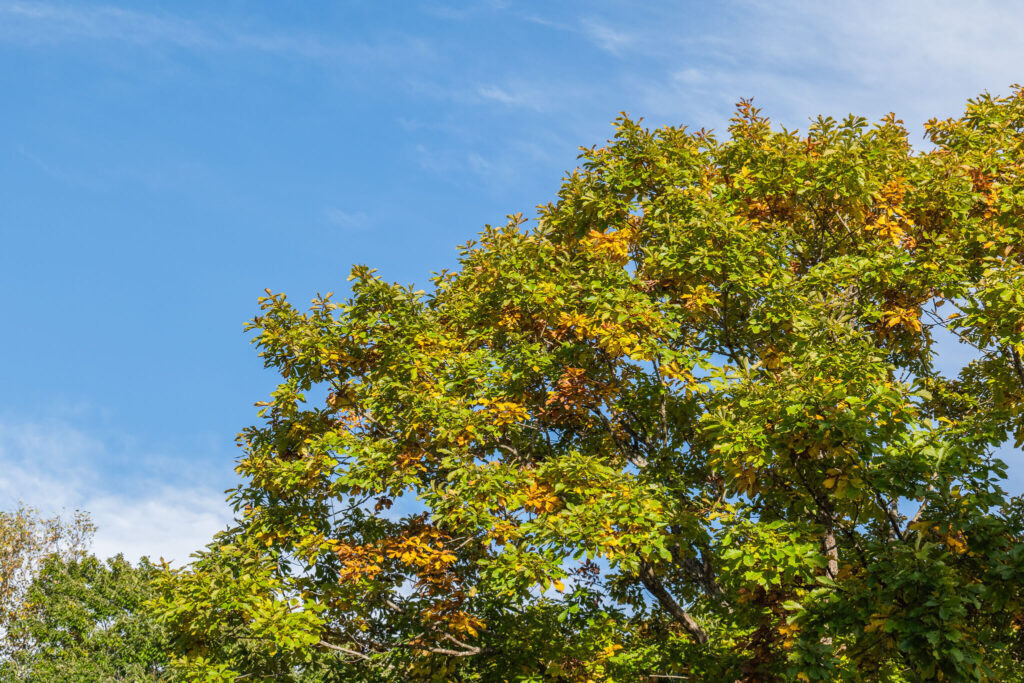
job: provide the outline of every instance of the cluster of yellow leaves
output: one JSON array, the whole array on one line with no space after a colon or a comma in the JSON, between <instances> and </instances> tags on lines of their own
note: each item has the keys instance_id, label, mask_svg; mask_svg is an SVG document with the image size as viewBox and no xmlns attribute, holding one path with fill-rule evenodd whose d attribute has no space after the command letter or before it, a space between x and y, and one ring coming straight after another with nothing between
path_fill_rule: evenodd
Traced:
<instances>
[{"instance_id":1,"label":"cluster of yellow leaves","mask_svg":"<svg viewBox=\"0 0 1024 683\"><path fill-rule=\"evenodd\" d=\"M827 475L823 482L824 488L829 489L835 488L838 482L845 479L841 470L835 468L831 468L826 471Z\"/></svg>"},{"instance_id":2,"label":"cluster of yellow leaves","mask_svg":"<svg viewBox=\"0 0 1024 683\"><path fill-rule=\"evenodd\" d=\"M463 427L463 431L456 436L455 441L457 445L462 446L470 443L477 438L476 430L476 426L472 424L468 424Z\"/></svg>"},{"instance_id":3,"label":"cluster of yellow leaves","mask_svg":"<svg viewBox=\"0 0 1024 683\"><path fill-rule=\"evenodd\" d=\"M598 336L598 342L601 347L614 357L623 356L629 356L638 360L649 360L649 353L640 342L636 335L625 331L619 326L610 323L606 323L601 326Z\"/></svg>"},{"instance_id":4,"label":"cluster of yellow leaves","mask_svg":"<svg viewBox=\"0 0 1024 683\"><path fill-rule=\"evenodd\" d=\"M625 263L629 258L631 245L634 235L633 229L630 225L605 232L598 230L591 230L587 237L587 247L590 252L619 264Z\"/></svg>"},{"instance_id":5,"label":"cluster of yellow leaves","mask_svg":"<svg viewBox=\"0 0 1024 683\"><path fill-rule=\"evenodd\" d=\"M255 536L259 542L261 542L268 547L270 547L276 544L286 544L291 538L287 532L283 533L279 530L258 531Z\"/></svg>"},{"instance_id":6,"label":"cluster of yellow leaves","mask_svg":"<svg viewBox=\"0 0 1024 683\"><path fill-rule=\"evenodd\" d=\"M588 251L596 256L605 258L617 264L625 264L629 257L629 251L634 234L633 227L627 226L614 231L604 232L596 230L591 230L586 239L586 247Z\"/></svg>"},{"instance_id":7,"label":"cluster of yellow leaves","mask_svg":"<svg viewBox=\"0 0 1024 683\"><path fill-rule=\"evenodd\" d=\"M741 463L740 468L733 473L733 478L732 485L738 494L752 496L756 495L760 489L758 482L758 473L756 468Z\"/></svg>"},{"instance_id":8,"label":"cluster of yellow leaves","mask_svg":"<svg viewBox=\"0 0 1024 683\"><path fill-rule=\"evenodd\" d=\"M990 218L996 215L998 212L997 208L1000 200L1000 190L998 186L994 185L985 192L985 202L986 208L984 216L986 218Z\"/></svg>"},{"instance_id":9,"label":"cluster of yellow leaves","mask_svg":"<svg viewBox=\"0 0 1024 683\"><path fill-rule=\"evenodd\" d=\"M479 631L484 630L487 626L482 620L462 610L466 596L459 594L450 599L437 602L424 609L420 615L424 620L432 625L442 624L450 633L475 637L479 635ZM428 645L428 639L424 634L410 640L410 645L424 647Z\"/></svg>"},{"instance_id":10,"label":"cluster of yellow leaves","mask_svg":"<svg viewBox=\"0 0 1024 683\"><path fill-rule=\"evenodd\" d=\"M488 540L501 545L505 544L510 538L514 538L518 532L517 526L507 520L499 520L494 523L487 536Z\"/></svg>"},{"instance_id":11,"label":"cluster of yellow leaves","mask_svg":"<svg viewBox=\"0 0 1024 683\"><path fill-rule=\"evenodd\" d=\"M497 323L499 328L509 331L518 330L521 326L523 321L523 317L519 309L515 307L509 306L503 309L499 315Z\"/></svg>"},{"instance_id":12,"label":"cluster of yellow leaves","mask_svg":"<svg viewBox=\"0 0 1024 683\"><path fill-rule=\"evenodd\" d=\"M488 422L495 426L501 426L523 422L529 419L530 415L526 408L520 404L512 401L481 398L477 403L485 408Z\"/></svg>"},{"instance_id":13,"label":"cluster of yellow leaves","mask_svg":"<svg viewBox=\"0 0 1024 683\"><path fill-rule=\"evenodd\" d=\"M937 525L932 526L932 531L940 536L940 537L949 550L955 554L963 554L967 552L967 536L960 530L955 530L950 523L944 530Z\"/></svg>"},{"instance_id":14,"label":"cluster of yellow leaves","mask_svg":"<svg viewBox=\"0 0 1024 683\"><path fill-rule=\"evenodd\" d=\"M827 469L822 483L823 487L839 497L844 497L848 488L861 489L864 485L862 474L858 465L854 464L845 471L835 467ZM844 445L822 450L828 452L832 459L839 460L848 458L851 454L850 449Z\"/></svg>"},{"instance_id":15,"label":"cluster of yellow leaves","mask_svg":"<svg viewBox=\"0 0 1024 683\"><path fill-rule=\"evenodd\" d=\"M415 337L414 342L419 350L435 353L440 352L450 352L458 350L459 340L451 336L439 335L420 334Z\"/></svg>"},{"instance_id":16,"label":"cluster of yellow leaves","mask_svg":"<svg viewBox=\"0 0 1024 683\"><path fill-rule=\"evenodd\" d=\"M298 557L302 558L307 562L311 564L315 562L322 554L327 553L336 554L341 542L335 539L328 539L323 534L317 533L301 536L295 543L295 551Z\"/></svg>"},{"instance_id":17,"label":"cluster of yellow leaves","mask_svg":"<svg viewBox=\"0 0 1024 683\"><path fill-rule=\"evenodd\" d=\"M698 312L706 311L718 305L719 301L718 294L707 285L702 284L691 287L688 293L680 295L680 300L687 311Z\"/></svg>"},{"instance_id":18,"label":"cluster of yellow leaves","mask_svg":"<svg viewBox=\"0 0 1024 683\"><path fill-rule=\"evenodd\" d=\"M766 345L760 352L763 364L766 369L773 370L778 370L783 366L784 354L773 345Z\"/></svg>"},{"instance_id":19,"label":"cluster of yellow leaves","mask_svg":"<svg viewBox=\"0 0 1024 683\"><path fill-rule=\"evenodd\" d=\"M621 547L622 543L621 532L614 527L608 520L601 521L601 529L599 534L595 536L596 542L601 548L601 554L608 559L612 559L624 556L629 550Z\"/></svg>"},{"instance_id":20,"label":"cluster of yellow leaves","mask_svg":"<svg viewBox=\"0 0 1024 683\"><path fill-rule=\"evenodd\" d=\"M529 486L526 490L526 498L523 504L523 508L527 511L537 514L553 512L557 510L561 507L561 501L551 486L545 483L531 482Z\"/></svg>"},{"instance_id":21,"label":"cluster of yellow leaves","mask_svg":"<svg viewBox=\"0 0 1024 683\"><path fill-rule=\"evenodd\" d=\"M687 384L694 381L694 377L690 369L682 366L676 361L672 361L661 366L660 370L663 376Z\"/></svg>"},{"instance_id":22,"label":"cluster of yellow leaves","mask_svg":"<svg viewBox=\"0 0 1024 683\"><path fill-rule=\"evenodd\" d=\"M568 367L564 369L553 391L549 391L545 406L546 410L556 419L564 417L584 418L587 414L589 409L598 405L603 393L591 383L587 381L586 371L581 368Z\"/></svg>"},{"instance_id":23,"label":"cluster of yellow leaves","mask_svg":"<svg viewBox=\"0 0 1024 683\"><path fill-rule=\"evenodd\" d=\"M921 534L931 533L954 554L969 554L967 544L967 537L962 530L954 529L952 524L948 524L944 527L927 520L921 520L912 524L909 528Z\"/></svg>"},{"instance_id":24,"label":"cluster of yellow leaves","mask_svg":"<svg viewBox=\"0 0 1024 683\"><path fill-rule=\"evenodd\" d=\"M577 311L571 312L562 312L558 315L556 334L561 338L571 334L579 338L584 338L592 336L596 321L588 316Z\"/></svg>"},{"instance_id":25,"label":"cluster of yellow leaves","mask_svg":"<svg viewBox=\"0 0 1024 683\"><path fill-rule=\"evenodd\" d=\"M347 544L339 541L335 546L334 551L340 563L339 574L339 581L343 583L368 579L373 580L382 571L383 555L379 548L372 546Z\"/></svg>"},{"instance_id":26,"label":"cluster of yellow leaves","mask_svg":"<svg viewBox=\"0 0 1024 683\"><path fill-rule=\"evenodd\" d=\"M908 330L912 330L916 332L921 332L922 328L917 310L912 308L896 307L884 312L882 319L886 328L892 328L899 325Z\"/></svg>"},{"instance_id":27,"label":"cluster of yellow leaves","mask_svg":"<svg viewBox=\"0 0 1024 683\"><path fill-rule=\"evenodd\" d=\"M867 632L871 632L880 630L884 628L887 619L892 612L892 608L888 608L880 612L873 613L869 618L869 622L864 629Z\"/></svg>"},{"instance_id":28,"label":"cluster of yellow leaves","mask_svg":"<svg viewBox=\"0 0 1024 683\"><path fill-rule=\"evenodd\" d=\"M450 592L454 584L454 576L448 571L457 558L445 545L446 537L435 528L429 527L416 533L396 538L390 538L374 544L348 544L341 541L326 541L340 561L339 581L346 582L377 578L386 560L396 560L412 569L418 577L420 585L429 585L434 593Z\"/></svg>"},{"instance_id":29,"label":"cluster of yellow leaves","mask_svg":"<svg viewBox=\"0 0 1024 683\"><path fill-rule=\"evenodd\" d=\"M395 459L395 469L400 472L417 471L426 471L426 467L423 463L424 455L423 451L403 452Z\"/></svg>"},{"instance_id":30,"label":"cluster of yellow leaves","mask_svg":"<svg viewBox=\"0 0 1024 683\"><path fill-rule=\"evenodd\" d=\"M518 311L508 311L503 313L499 316L498 325L501 328L507 330L513 330L519 328L520 318Z\"/></svg>"},{"instance_id":31,"label":"cluster of yellow leaves","mask_svg":"<svg viewBox=\"0 0 1024 683\"><path fill-rule=\"evenodd\" d=\"M627 355L639 360L650 360L650 352L641 339L649 331L657 328L659 321L656 314L648 309L633 314L626 325L608 321L601 321L575 311L560 313L557 322L556 337L560 339L571 335L579 339L593 339L606 351L614 356Z\"/></svg>"},{"instance_id":32,"label":"cluster of yellow leaves","mask_svg":"<svg viewBox=\"0 0 1024 683\"><path fill-rule=\"evenodd\" d=\"M685 392L686 398L690 398L695 394L704 394L711 390L708 385L701 382L694 376L691 369L682 366L676 361L672 361L661 366L660 370L663 376L667 378L681 383L685 388Z\"/></svg>"},{"instance_id":33,"label":"cluster of yellow leaves","mask_svg":"<svg viewBox=\"0 0 1024 683\"><path fill-rule=\"evenodd\" d=\"M385 553L387 557L398 560L404 564L415 568L421 579L433 584L447 583L444 577L450 565L456 561L456 556L446 548L443 535L437 529L429 528L419 533L402 538L392 540L386 545Z\"/></svg>"},{"instance_id":34,"label":"cluster of yellow leaves","mask_svg":"<svg viewBox=\"0 0 1024 683\"><path fill-rule=\"evenodd\" d=\"M905 232L902 222L897 219L895 220L887 214L883 214L877 218L875 223L868 226L869 230L876 232L881 238L891 242L894 246L898 246L903 243Z\"/></svg>"},{"instance_id":35,"label":"cluster of yellow leaves","mask_svg":"<svg viewBox=\"0 0 1024 683\"><path fill-rule=\"evenodd\" d=\"M784 623L778 627L779 634L783 639L783 647L787 649L791 648L795 641L795 637L799 630L799 625L795 622L791 623Z\"/></svg>"},{"instance_id":36,"label":"cluster of yellow leaves","mask_svg":"<svg viewBox=\"0 0 1024 683\"><path fill-rule=\"evenodd\" d=\"M477 636L479 631L485 628L485 623L481 620L463 611L457 611L448 615L445 620L451 630L461 633L467 633L473 636Z\"/></svg>"},{"instance_id":37,"label":"cluster of yellow leaves","mask_svg":"<svg viewBox=\"0 0 1024 683\"><path fill-rule=\"evenodd\" d=\"M911 249L917 245L915 239L906 233L913 227L913 222L905 215L905 211L902 206L906 190L903 178L896 178L883 185L876 196L876 205L878 212L874 222L867 225L867 230L877 233L879 237L890 242L895 246L902 245Z\"/></svg>"}]
</instances>

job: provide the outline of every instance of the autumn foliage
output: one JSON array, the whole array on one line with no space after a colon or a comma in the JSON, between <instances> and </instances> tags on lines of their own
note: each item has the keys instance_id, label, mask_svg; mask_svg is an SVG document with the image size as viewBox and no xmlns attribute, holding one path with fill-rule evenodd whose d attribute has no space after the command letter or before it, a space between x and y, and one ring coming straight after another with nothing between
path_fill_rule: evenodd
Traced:
<instances>
[{"instance_id":1,"label":"autumn foliage","mask_svg":"<svg viewBox=\"0 0 1024 683\"><path fill-rule=\"evenodd\" d=\"M972 100L961 118L927 123L927 141L916 150L895 115L870 126L863 118L817 119L805 133L780 129L743 101L724 136L672 127L650 130L623 116L607 146L584 149L580 164L531 224L519 214L460 248L459 268L437 274L427 292L386 282L362 265L353 269L349 298L318 297L307 311L269 291L250 327L263 360L282 380L242 437L236 526L216 539L188 570L164 574L157 607L179 639L178 671L198 680L231 680L245 674L347 681L452 681L861 680L1019 680L1024 652L1024 509L1001 488L1006 468L994 452L1024 438L1024 92ZM948 356L970 350L961 369Z\"/></svg>"}]
</instances>

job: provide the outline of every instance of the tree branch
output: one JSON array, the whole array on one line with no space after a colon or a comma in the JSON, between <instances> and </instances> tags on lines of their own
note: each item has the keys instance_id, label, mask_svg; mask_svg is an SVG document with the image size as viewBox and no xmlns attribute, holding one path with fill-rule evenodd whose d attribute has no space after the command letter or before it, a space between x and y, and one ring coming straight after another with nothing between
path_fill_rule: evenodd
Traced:
<instances>
[{"instance_id":1,"label":"tree branch","mask_svg":"<svg viewBox=\"0 0 1024 683\"><path fill-rule=\"evenodd\" d=\"M317 643L318 646L340 652L347 655L357 658L364 661L372 661L372 658L362 653L340 646L329 643L322 640Z\"/></svg>"},{"instance_id":2,"label":"tree branch","mask_svg":"<svg viewBox=\"0 0 1024 683\"><path fill-rule=\"evenodd\" d=\"M1015 349L1011 347L1009 350L1012 361L1013 367L1021 385L1021 388L1024 389L1024 366L1022 363L1020 356Z\"/></svg>"},{"instance_id":3,"label":"tree branch","mask_svg":"<svg viewBox=\"0 0 1024 683\"><path fill-rule=\"evenodd\" d=\"M421 650L436 654L455 657L467 657L481 654L484 650L478 647L472 647L462 650L455 650L446 648L409 643L401 643L398 647L417 650Z\"/></svg>"},{"instance_id":4,"label":"tree branch","mask_svg":"<svg viewBox=\"0 0 1024 683\"><path fill-rule=\"evenodd\" d=\"M646 563L642 563L639 575L641 581L645 587L658 601L661 606L700 644L707 644L709 639L707 633L700 627L689 613L681 607L664 586L660 579L656 576L652 567Z\"/></svg>"}]
</instances>

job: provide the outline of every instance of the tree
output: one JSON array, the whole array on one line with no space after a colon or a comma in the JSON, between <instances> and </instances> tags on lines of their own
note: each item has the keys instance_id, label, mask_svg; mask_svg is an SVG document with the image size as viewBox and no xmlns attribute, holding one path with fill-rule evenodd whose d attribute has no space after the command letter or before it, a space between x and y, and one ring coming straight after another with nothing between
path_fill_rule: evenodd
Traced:
<instances>
[{"instance_id":1,"label":"tree","mask_svg":"<svg viewBox=\"0 0 1024 683\"><path fill-rule=\"evenodd\" d=\"M157 569L144 558L134 568L121 554L104 562L92 556L68 560L52 554L46 560L27 591L27 604L19 621L11 627L12 641L19 644L0 666L0 680L32 683L129 681L133 683L165 680L170 647L167 635L144 606L153 593L152 577Z\"/></svg>"},{"instance_id":2,"label":"tree","mask_svg":"<svg viewBox=\"0 0 1024 683\"><path fill-rule=\"evenodd\" d=\"M84 556L95 527L86 513L77 510L68 520L60 516L42 517L37 509L21 504L13 511L0 511L0 636L0 658L9 655L11 647L20 647L8 632L11 626L19 621L24 615L26 596L30 586L47 558L53 555L70 560Z\"/></svg>"},{"instance_id":3,"label":"tree","mask_svg":"<svg viewBox=\"0 0 1024 683\"><path fill-rule=\"evenodd\" d=\"M817 118L804 135L772 126L750 102L741 102L725 137L671 127L651 131L623 116L607 146L590 148L531 228L519 214L460 248L459 268L435 275L429 293L385 282L364 266L353 268L350 299L317 298L306 313L269 290L250 326L264 362L283 376L256 425L241 434L243 483L231 495L239 519L186 569L163 575L157 608L182 640L181 672L201 680L320 668L343 680L581 681L596 680L1021 680L1024 508L1001 488L1006 466L993 453L1007 438L1024 441L1024 90L972 100L961 118L927 123L928 150L914 150L895 115L869 126L863 118ZM943 372L942 356L956 340L975 348L975 358L959 372Z\"/></svg>"}]
</instances>

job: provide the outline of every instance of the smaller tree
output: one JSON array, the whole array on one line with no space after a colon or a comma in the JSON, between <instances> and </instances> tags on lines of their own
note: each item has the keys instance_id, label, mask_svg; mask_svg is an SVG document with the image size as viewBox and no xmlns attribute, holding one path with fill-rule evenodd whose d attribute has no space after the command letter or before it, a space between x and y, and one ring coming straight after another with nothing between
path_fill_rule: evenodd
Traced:
<instances>
[{"instance_id":1,"label":"smaller tree","mask_svg":"<svg viewBox=\"0 0 1024 683\"><path fill-rule=\"evenodd\" d=\"M15 511L0 511L0 635L8 634L12 625L18 622L24 615L26 593L48 557L54 555L67 561L83 558L96 527L86 512L76 511L67 519L60 516L45 517L35 508L20 503ZM19 647L7 636L0 638L0 657L9 655L11 648Z\"/></svg>"},{"instance_id":2,"label":"smaller tree","mask_svg":"<svg viewBox=\"0 0 1024 683\"><path fill-rule=\"evenodd\" d=\"M156 568L144 557L135 568L121 554L104 562L93 556L70 559L50 554L28 588L21 618L9 628L14 648L0 667L0 680L38 683L64 681L129 681L136 682L165 680L169 643L164 630L145 609L145 604L152 596L152 579Z\"/></svg>"}]
</instances>

